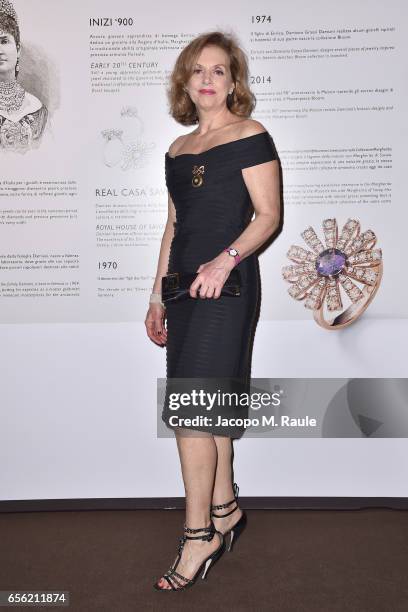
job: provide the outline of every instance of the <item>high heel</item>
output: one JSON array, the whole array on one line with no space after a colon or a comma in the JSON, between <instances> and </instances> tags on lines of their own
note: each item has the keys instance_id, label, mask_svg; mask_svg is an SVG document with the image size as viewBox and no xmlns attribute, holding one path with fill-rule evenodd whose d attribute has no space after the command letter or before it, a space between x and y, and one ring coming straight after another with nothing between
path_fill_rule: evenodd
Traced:
<instances>
[{"instance_id":1,"label":"high heel","mask_svg":"<svg viewBox=\"0 0 408 612\"><path fill-rule=\"evenodd\" d=\"M229 530L224 533L224 537L229 534L229 537L227 549L228 552L232 552L232 548L233 542L237 542L236 541L245 528L247 524L247 516L244 509L240 518ZM234 495L234 499L224 504L214 505L211 506L211 510L218 510L227 508L235 502L236 504L235 508L227 513L222 515L216 514L213 512L211 512L211 517L220 518L224 518L230 515L237 510L238 506L237 499L238 499L239 487L235 482L233 485Z\"/></svg>"},{"instance_id":2,"label":"high heel","mask_svg":"<svg viewBox=\"0 0 408 612\"><path fill-rule=\"evenodd\" d=\"M223 534L217 531L212 521L209 527L193 529L184 526L184 534L179 541L178 555L174 564L162 577L170 584L171 589L159 587L157 582L153 585L156 590L169 592L174 591L184 590L192 586L196 581L202 571L201 579L205 579L209 569L219 558L225 550L225 542ZM200 539L210 541L213 539L215 533L217 533L220 539L220 546L205 559L200 566L194 576L190 579L175 571L180 561L183 548L187 539L195 540ZM185 535L188 533L197 533L201 531L206 532L206 535L196 536Z\"/></svg>"}]
</instances>

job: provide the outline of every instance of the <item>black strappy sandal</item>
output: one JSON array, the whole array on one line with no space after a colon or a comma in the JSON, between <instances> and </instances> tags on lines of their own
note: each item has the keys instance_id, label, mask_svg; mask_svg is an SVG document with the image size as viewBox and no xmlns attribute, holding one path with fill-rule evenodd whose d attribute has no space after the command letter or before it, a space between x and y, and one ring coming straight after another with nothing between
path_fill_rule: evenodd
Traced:
<instances>
[{"instance_id":1,"label":"black strappy sandal","mask_svg":"<svg viewBox=\"0 0 408 612\"><path fill-rule=\"evenodd\" d=\"M201 578L205 579L209 569L210 565L215 563L225 550L225 541L222 533L217 531L212 521L209 527L193 529L184 526L184 535L180 538L180 542L178 550L178 556L173 566L162 576L170 584L171 589L159 587L157 582L153 585L156 590L170 592L175 591L184 590L192 586L196 581L199 575L204 568ZM213 539L215 532L219 535L221 542L219 548L214 551L208 558L204 560L194 576L190 579L177 572L176 569L180 561L183 548L187 539L200 539L210 541ZM201 531L206 532L206 535L196 536L185 535L188 533L197 533Z\"/></svg>"},{"instance_id":2,"label":"black strappy sandal","mask_svg":"<svg viewBox=\"0 0 408 612\"><path fill-rule=\"evenodd\" d=\"M230 534L227 550L228 552L232 552L232 547L233 541L235 542L243 531L247 523L247 516L245 510L243 510L242 515L235 525L231 529L224 533L224 537L225 535ZM211 517L224 518L230 515L238 508L238 503L237 503L239 488L235 482L233 485L234 495L234 499L224 504L214 505L211 506L211 510L219 510L227 508L235 502L236 504L235 508L227 513L222 515L216 514L213 512L211 513Z\"/></svg>"}]
</instances>

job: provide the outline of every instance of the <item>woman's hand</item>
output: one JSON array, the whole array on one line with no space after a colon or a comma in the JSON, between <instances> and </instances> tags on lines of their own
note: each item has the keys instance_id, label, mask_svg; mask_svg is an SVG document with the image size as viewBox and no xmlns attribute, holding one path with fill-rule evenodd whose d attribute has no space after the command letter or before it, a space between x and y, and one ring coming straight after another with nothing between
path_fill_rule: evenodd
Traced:
<instances>
[{"instance_id":1,"label":"woman's hand","mask_svg":"<svg viewBox=\"0 0 408 612\"><path fill-rule=\"evenodd\" d=\"M165 344L167 340L167 331L165 327L164 321L165 317L165 309L158 303L151 303L148 310L145 321L146 329L148 335L151 340L157 344L161 346Z\"/></svg>"},{"instance_id":2,"label":"woman's hand","mask_svg":"<svg viewBox=\"0 0 408 612\"><path fill-rule=\"evenodd\" d=\"M209 262L200 265L197 271L198 275L190 287L190 296L194 298L198 297L203 298L212 298L219 299L222 288L229 275L231 270L235 267L235 259L225 252L222 253ZM197 294L198 288L200 293Z\"/></svg>"}]
</instances>

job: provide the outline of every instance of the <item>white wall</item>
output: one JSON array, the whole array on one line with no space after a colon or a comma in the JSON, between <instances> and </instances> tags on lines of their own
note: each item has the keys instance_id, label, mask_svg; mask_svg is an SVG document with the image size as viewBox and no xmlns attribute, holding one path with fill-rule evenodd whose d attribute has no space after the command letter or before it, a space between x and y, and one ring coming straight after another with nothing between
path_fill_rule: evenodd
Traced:
<instances>
[{"instance_id":1,"label":"white wall","mask_svg":"<svg viewBox=\"0 0 408 612\"><path fill-rule=\"evenodd\" d=\"M164 180L164 154L173 138L187 131L168 116L165 83L179 51L195 34L212 29L230 29L238 34L249 58L253 89L258 101L254 118L262 121L275 140L284 170L285 226L277 241L261 256L263 299L253 358L252 377L290 378L405 377L408 318L403 249L407 222L406 190L407 6L402 0L323 1L272 3L261 0L255 5L239 0L222 4L209 0L202 11L191 11L191 2L163 3L156 0L142 7L129 0L85 0L73 8L73 2L15 0L24 48L21 65L23 82L48 100L51 128L40 148L23 155L0 151L0 195L4 195L10 181L75 180L77 195L55 197L0 197L0 460L0 499L19 499L174 496L184 494L174 439L156 438L156 379L165 376L165 352L148 341L143 323L156 266L161 232L167 213L167 193ZM236 476L244 496L406 496L407 468L407 439L245 438L236 443ZM281 273L289 244L303 244L299 233L312 224L321 236L321 220L334 215L341 225L350 216L361 219L362 229L374 229L384 253L384 276L381 288L362 319L340 333L327 332L316 325L309 311L289 297ZM95 92L91 62L116 62L118 57L93 57L90 35L134 34L139 45L145 33L159 36L158 48L122 58L132 79L146 77L145 83L128 86L122 76L115 92ZM79 296L13 297L4 293L8 282L78 281ZM79 269L7 269L8 256L30 254L59 255L77 253ZM116 223L114 204L130 207L118 223L136 224L140 245L116 245L111 231L103 245L98 240L97 223ZM119 139L112 145L101 133L110 128L122 131L126 145L122 153L129 162L135 149L144 155L130 167L112 165ZM90 17L134 18L134 26L89 27ZM70 207L74 213L69 219L35 220L28 213ZM347 164L305 166L317 153L331 159L349 155ZM363 149L375 152L367 165L355 161ZM118 195L97 196L97 189L117 190ZM11 215L25 215L24 223L10 224ZM115 261L119 268L98 269L101 263ZM141 190L130 198L122 194L123 188ZM135 61L147 62L141 69L128 64ZM110 78L106 67L100 69L100 77ZM155 226L147 237L141 226ZM107 206L106 219L100 216L102 206Z\"/></svg>"},{"instance_id":2,"label":"white wall","mask_svg":"<svg viewBox=\"0 0 408 612\"><path fill-rule=\"evenodd\" d=\"M184 495L175 440L156 437L156 377L164 377L165 352L148 341L143 324L118 323L114 324L55 324L0 326L1 415L0 476L1 499L33 499L113 497L158 497ZM294 439L281 438L244 438L235 442L235 474L244 496L407 496L406 438L343 439L329 438ZM336 334L326 334L324 350L334 350L334 359L319 360L320 355L312 353L310 359L295 358L293 350L298 332L303 338L314 337L314 322L260 323L257 330L253 362L254 377L317 377L335 377L364 376L368 366L373 377L405 376L404 365L395 354L394 347L408 339L406 321L395 321L394 334L382 333L381 320L361 321L366 339L376 332L371 347L379 345L388 357L386 361L378 360L376 350L371 351L371 362L357 363L353 347L339 343Z\"/></svg>"}]
</instances>

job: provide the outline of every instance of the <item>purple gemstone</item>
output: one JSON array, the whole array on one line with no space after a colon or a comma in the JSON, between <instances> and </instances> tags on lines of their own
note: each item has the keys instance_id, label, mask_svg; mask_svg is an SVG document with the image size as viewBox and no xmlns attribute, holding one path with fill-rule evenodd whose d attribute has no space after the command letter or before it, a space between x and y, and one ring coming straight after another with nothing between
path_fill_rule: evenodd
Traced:
<instances>
[{"instance_id":1,"label":"purple gemstone","mask_svg":"<svg viewBox=\"0 0 408 612\"><path fill-rule=\"evenodd\" d=\"M331 248L324 251L317 257L316 264L316 268L318 273L324 276L337 276L341 272L344 267L346 262L346 258L345 254L341 251L335 248Z\"/></svg>"}]
</instances>

